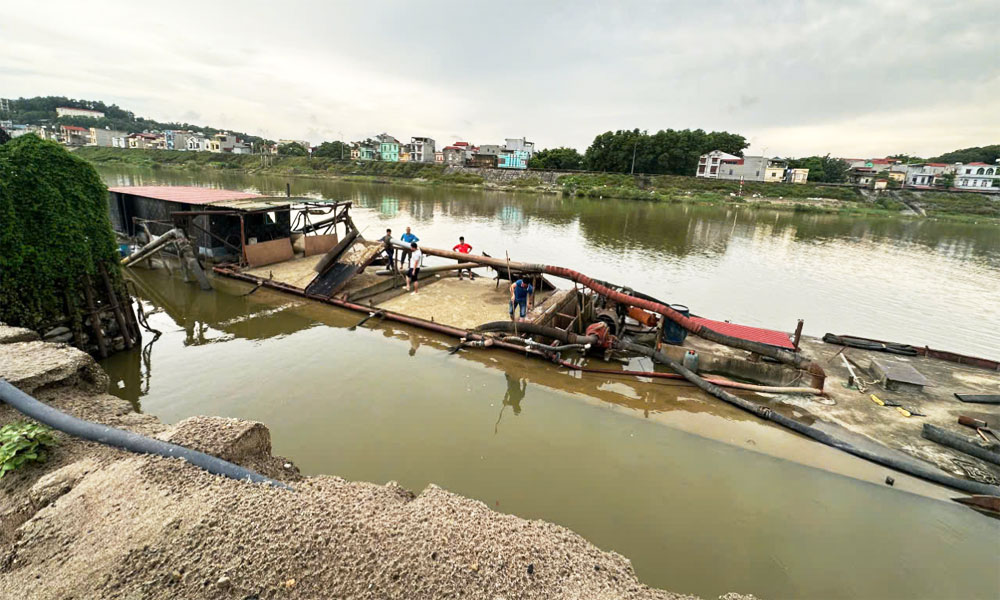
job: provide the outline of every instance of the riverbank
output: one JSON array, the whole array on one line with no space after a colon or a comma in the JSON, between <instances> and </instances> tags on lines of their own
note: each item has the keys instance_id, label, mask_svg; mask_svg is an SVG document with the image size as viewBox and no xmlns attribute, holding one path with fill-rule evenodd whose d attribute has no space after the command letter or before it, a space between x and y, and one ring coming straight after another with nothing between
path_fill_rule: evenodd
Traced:
<instances>
[{"instance_id":1,"label":"riverbank","mask_svg":"<svg viewBox=\"0 0 1000 600\"><path fill-rule=\"evenodd\" d=\"M893 191L877 196L856 188L810 184L789 184L750 182L740 188L739 182L667 175L635 175L607 173L572 173L549 171L517 171L460 167L415 163L354 162L320 158L290 157L271 157L265 166L260 156L196 152L85 147L76 150L76 154L94 164L187 170L209 170L404 185L557 194L580 197L742 206L748 208L824 213L922 218L907 205L919 207L928 218L965 222L1000 221L1000 195L949 192Z\"/></svg>"},{"instance_id":2,"label":"riverbank","mask_svg":"<svg viewBox=\"0 0 1000 600\"><path fill-rule=\"evenodd\" d=\"M45 464L23 467L0 479L0 597L28 594L33 598L98 597L196 598L441 597L486 598L689 598L638 584L629 561L620 555L602 551L563 527L494 512L484 504L430 486L417 496L393 483L382 486L329 476L303 477L289 460L271 455L269 431L261 423L210 417L192 417L170 428L154 417L133 412L129 403L105 393L108 378L89 356L65 345L26 340L32 333L0 327L0 376L46 403L71 415L192 447L242 465L294 486L293 492L215 477L181 461L133 454L57 433L59 443ZM0 425L19 420L19 414L0 405Z\"/></svg>"}]
</instances>

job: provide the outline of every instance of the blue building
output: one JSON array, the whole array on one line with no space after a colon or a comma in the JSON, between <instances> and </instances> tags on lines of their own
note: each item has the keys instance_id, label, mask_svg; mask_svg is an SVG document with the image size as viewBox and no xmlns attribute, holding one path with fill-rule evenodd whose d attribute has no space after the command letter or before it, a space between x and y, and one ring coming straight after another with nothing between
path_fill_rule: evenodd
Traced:
<instances>
[{"instance_id":1,"label":"blue building","mask_svg":"<svg viewBox=\"0 0 1000 600\"><path fill-rule=\"evenodd\" d=\"M497 158L497 167L508 169L526 169L528 161L530 157L530 153L525 150L512 150L514 151L505 150L500 153Z\"/></svg>"}]
</instances>

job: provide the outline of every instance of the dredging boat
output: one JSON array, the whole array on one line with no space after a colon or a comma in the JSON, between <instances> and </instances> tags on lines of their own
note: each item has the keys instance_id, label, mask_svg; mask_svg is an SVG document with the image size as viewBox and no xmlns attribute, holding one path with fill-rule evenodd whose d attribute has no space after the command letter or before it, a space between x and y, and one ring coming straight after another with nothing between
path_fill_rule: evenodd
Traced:
<instances>
[{"instance_id":1,"label":"dredging boat","mask_svg":"<svg viewBox=\"0 0 1000 600\"><path fill-rule=\"evenodd\" d=\"M145 237L146 245L128 260L134 264L168 245L149 231L150 224L191 232L210 246L197 246L197 255L216 261L215 274L364 314L358 325L372 319L393 321L454 337L452 352L497 349L551 361L558 368L609 376L683 379L716 398L813 439L891 468L972 494L1000 497L1000 442L988 425L1000 417L1000 362L934 349L830 333L822 339L802 335L802 321L790 332L736 324L692 314L687 307L665 301L620 284L595 279L569 268L419 246L428 259L419 272L419 293L409 293L403 272L392 260L411 249L399 240L366 240L350 216L351 203L263 197L243 192L148 188L112 188L112 221L123 235ZM532 284L530 309L522 320L510 320L511 283L519 279ZM816 420L786 416L779 407L790 400ZM459 277L463 270L478 277Z\"/></svg>"}]
</instances>

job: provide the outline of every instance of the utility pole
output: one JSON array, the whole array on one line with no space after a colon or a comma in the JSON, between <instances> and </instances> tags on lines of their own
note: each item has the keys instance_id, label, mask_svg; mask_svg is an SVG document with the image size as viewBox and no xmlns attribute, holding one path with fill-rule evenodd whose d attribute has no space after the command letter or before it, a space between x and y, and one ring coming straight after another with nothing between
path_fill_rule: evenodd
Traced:
<instances>
[{"instance_id":1,"label":"utility pole","mask_svg":"<svg viewBox=\"0 0 1000 600\"><path fill-rule=\"evenodd\" d=\"M344 158L344 145L343 136L344 138L342 131L338 131L338 133L341 145L341 160L345 159Z\"/></svg>"},{"instance_id":2,"label":"utility pole","mask_svg":"<svg viewBox=\"0 0 1000 600\"><path fill-rule=\"evenodd\" d=\"M634 170L638 140L634 143L632 161L630 174L634 176Z\"/></svg>"}]
</instances>

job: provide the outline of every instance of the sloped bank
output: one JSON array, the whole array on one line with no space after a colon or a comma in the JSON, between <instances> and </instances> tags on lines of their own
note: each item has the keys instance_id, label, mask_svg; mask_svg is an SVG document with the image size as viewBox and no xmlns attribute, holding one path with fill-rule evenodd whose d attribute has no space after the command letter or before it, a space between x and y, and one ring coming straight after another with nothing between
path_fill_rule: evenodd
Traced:
<instances>
[{"instance_id":1,"label":"sloped bank","mask_svg":"<svg viewBox=\"0 0 1000 600\"><path fill-rule=\"evenodd\" d=\"M261 423L197 416L169 428L151 416L135 413L127 402L104 393L108 379L88 355L64 345L32 341L32 333L0 327L0 376L50 405L78 417L145 434L201 450L295 485L295 492L213 476L179 460L137 455L59 434L60 443L47 463L17 470L0 480L0 597L67 598L689 598L641 585L625 557L600 550L566 528L494 512L482 503L430 486L417 496L393 483L382 486L329 476L302 477L290 462L271 455L269 432ZM8 406L0 405L0 425L22 418Z\"/></svg>"}]
</instances>

